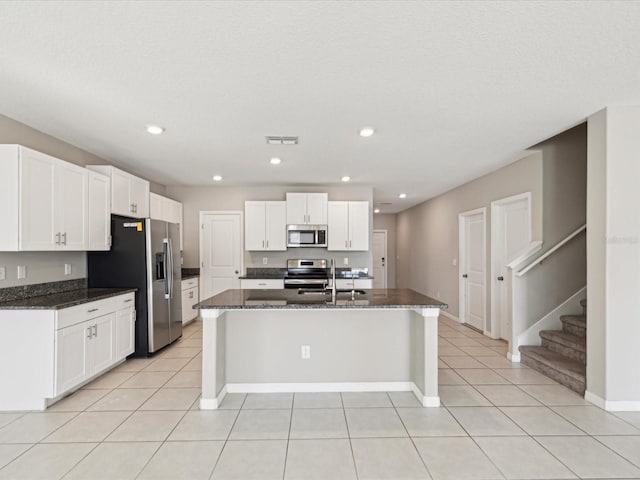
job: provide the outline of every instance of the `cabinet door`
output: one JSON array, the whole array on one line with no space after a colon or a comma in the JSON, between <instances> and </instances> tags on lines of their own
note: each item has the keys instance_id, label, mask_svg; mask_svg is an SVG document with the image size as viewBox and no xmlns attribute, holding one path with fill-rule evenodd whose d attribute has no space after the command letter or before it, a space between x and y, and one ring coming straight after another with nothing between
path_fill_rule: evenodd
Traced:
<instances>
[{"instance_id":1,"label":"cabinet door","mask_svg":"<svg viewBox=\"0 0 640 480\"><path fill-rule=\"evenodd\" d=\"M168 212L166 215L166 220L171 223L180 224L182 215L182 205L181 203L171 199L167 199L167 204L166 202Z\"/></svg>"},{"instance_id":2,"label":"cabinet door","mask_svg":"<svg viewBox=\"0 0 640 480\"><path fill-rule=\"evenodd\" d=\"M55 359L55 394L56 396L74 387L84 381L90 375L88 369L89 362L88 355L88 345L91 340L92 334L91 326L89 322L84 322L65 328L56 331Z\"/></svg>"},{"instance_id":3,"label":"cabinet door","mask_svg":"<svg viewBox=\"0 0 640 480\"><path fill-rule=\"evenodd\" d=\"M110 216L111 212L110 199L110 178L93 171L88 171L88 250L109 250L111 242L111 227Z\"/></svg>"},{"instance_id":4,"label":"cabinet door","mask_svg":"<svg viewBox=\"0 0 640 480\"><path fill-rule=\"evenodd\" d=\"M47 155L27 149L21 148L21 170L20 177L21 181L20 192L21 217L20 224L20 250L28 250L43 251L56 249L56 235L58 231L55 227L54 176L55 164L57 160Z\"/></svg>"},{"instance_id":5,"label":"cabinet door","mask_svg":"<svg viewBox=\"0 0 640 480\"><path fill-rule=\"evenodd\" d=\"M247 201L245 203L245 249L254 251L259 250L266 250L265 230L266 228L265 207L265 202Z\"/></svg>"},{"instance_id":6,"label":"cabinet door","mask_svg":"<svg viewBox=\"0 0 640 480\"><path fill-rule=\"evenodd\" d=\"M373 288L372 283L372 279L355 279L354 282L354 287L357 289L369 289Z\"/></svg>"},{"instance_id":7,"label":"cabinet door","mask_svg":"<svg viewBox=\"0 0 640 480\"><path fill-rule=\"evenodd\" d=\"M307 223L317 225L326 225L328 221L328 193L307 193Z\"/></svg>"},{"instance_id":8,"label":"cabinet door","mask_svg":"<svg viewBox=\"0 0 640 480\"><path fill-rule=\"evenodd\" d=\"M55 177L54 194L55 214L57 229L60 233L61 242L60 248L71 250L87 250L87 242L88 228L87 221L88 217L87 202L88 197L87 190L87 169L62 161L57 161L54 173Z\"/></svg>"},{"instance_id":9,"label":"cabinet door","mask_svg":"<svg viewBox=\"0 0 640 480\"><path fill-rule=\"evenodd\" d=\"M307 220L307 194L303 193L286 193L286 224L295 224L300 225L309 223Z\"/></svg>"},{"instance_id":10,"label":"cabinet door","mask_svg":"<svg viewBox=\"0 0 640 480\"><path fill-rule=\"evenodd\" d=\"M90 342L90 354L91 366L89 376L100 372L111 366L114 362L115 348L114 340L115 322L115 313L111 313L106 315L99 317L89 321L92 329L92 338Z\"/></svg>"},{"instance_id":11,"label":"cabinet door","mask_svg":"<svg viewBox=\"0 0 640 480\"><path fill-rule=\"evenodd\" d=\"M163 220L163 197L151 192L150 195L150 218L157 220Z\"/></svg>"},{"instance_id":12,"label":"cabinet door","mask_svg":"<svg viewBox=\"0 0 640 480\"><path fill-rule=\"evenodd\" d=\"M139 218L145 218L149 217L149 182L134 176L130 176L130 199L134 206L133 216Z\"/></svg>"},{"instance_id":13,"label":"cabinet door","mask_svg":"<svg viewBox=\"0 0 640 480\"><path fill-rule=\"evenodd\" d=\"M134 332L135 322L135 310L132 308L117 310L115 320L115 354L114 363L126 357L134 352L135 348L134 340L135 338Z\"/></svg>"},{"instance_id":14,"label":"cabinet door","mask_svg":"<svg viewBox=\"0 0 640 480\"><path fill-rule=\"evenodd\" d=\"M130 175L117 169L113 168L111 171L111 186L112 190L111 207L112 213L114 214L126 216L132 216L132 202L130 198Z\"/></svg>"},{"instance_id":15,"label":"cabinet door","mask_svg":"<svg viewBox=\"0 0 640 480\"><path fill-rule=\"evenodd\" d=\"M286 251L286 203L282 201L275 201L273 202L265 202L265 226L266 248L267 250L276 251Z\"/></svg>"},{"instance_id":16,"label":"cabinet door","mask_svg":"<svg viewBox=\"0 0 640 480\"><path fill-rule=\"evenodd\" d=\"M198 301L198 296L197 287L195 287L182 291L182 323L184 324L197 317L198 311L192 308Z\"/></svg>"},{"instance_id":17,"label":"cabinet door","mask_svg":"<svg viewBox=\"0 0 640 480\"><path fill-rule=\"evenodd\" d=\"M349 202L349 250L367 251L369 248L369 202L365 201L357 201L355 202Z\"/></svg>"},{"instance_id":18,"label":"cabinet door","mask_svg":"<svg viewBox=\"0 0 640 480\"><path fill-rule=\"evenodd\" d=\"M348 202L337 201L335 202L328 202L328 239L327 246L328 250L334 250L343 251L348 250Z\"/></svg>"}]
</instances>

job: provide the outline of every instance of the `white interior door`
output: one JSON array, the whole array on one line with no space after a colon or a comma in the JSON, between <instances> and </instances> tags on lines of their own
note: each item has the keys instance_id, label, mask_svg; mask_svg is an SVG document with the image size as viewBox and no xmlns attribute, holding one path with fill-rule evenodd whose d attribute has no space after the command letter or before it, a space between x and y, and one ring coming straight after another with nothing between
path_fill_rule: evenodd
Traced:
<instances>
[{"instance_id":1,"label":"white interior door","mask_svg":"<svg viewBox=\"0 0 640 480\"><path fill-rule=\"evenodd\" d=\"M239 275L242 269L242 238L241 234L242 214L238 212L201 212L201 229L200 246L201 268L200 276L201 280L201 299L205 299L228 289L240 289Z\"/></svg>"},{"instance_id":2,"label":"white interior door","mask_svg":"<svg viewBox=\"0 0 640 480\"><path fill-rule=\"evenodd\" d=\"M482 210L460 215L461 250L460 254L462 275L461 276L461 320L482 331L485 329L485 249L485 212Z\"/></svg>"},{"instance_id":3,"label":"white interior door","mask_svg":"<svg viewBox=\"0 0 640 480\"><path fill-rule=\"evenodd\" d=\"M492 336L510 340L511 328L511 319L509 303L510 287L507 282L508 278L507 265L519 255L523 250L529 246L531 239L530 197L526 196L519 196L512 200L507 199L493 203L493 215L496 225L492 241L497 243L492 246L493 270L492 287L495 292L493 296L495 315L494 323L498 331Z\"/></svg>"},{"instance_id":4,"label":"white interior door","mask_svg":"<svg viewBox=\"0 0 640 480\"><path fill-rule=\"evenodd\" d=\"M387 230L374 230L373 233L373 288L387 288Z\"/></svg>"}]
</instances>

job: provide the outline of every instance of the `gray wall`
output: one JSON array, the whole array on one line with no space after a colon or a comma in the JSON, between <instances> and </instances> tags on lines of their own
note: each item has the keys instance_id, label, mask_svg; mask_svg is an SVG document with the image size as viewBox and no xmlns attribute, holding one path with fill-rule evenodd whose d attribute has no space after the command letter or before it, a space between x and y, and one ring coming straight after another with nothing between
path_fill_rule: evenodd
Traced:
<instances>
[{"instance_id":1,"label":"gray wall","mask_svg":"<svg viewBox=\"0 0 640 480\"><path fill-rule=\"evenodd\" d=\"M183 227L184 231L183 262L184 267L199 267L199 212L204 211L244 211L244 202L248 200L285 200L286 192L327 192L330 200L365 200L370 202L370 226L373 222L372 215L373 190L368 187L341 187L332 186L296 187L284 186L210 187L195 187L167 186L166 194L183 203ZM282 252L244 252L244 267L285 267L287 258L326 258L335 257L339 266L344 266L343 259L348 257L349 267L371 267L371 252L329 252L325 249L289 249ZM267 265L263 265L263 258L267 258Z\"/></svg>"},{"instance_id":2,"label":"gray wall","mask_svg":"<svg viewBox=\"0 0 640 480\"><path fill-rule=\"evenodd\" d=\"M440 299L449 304L448 313L457 316L459 311L458 292L459 288L458 267L452 264L452 259L458 259L458 214L485 206L487 218L486 252L487 278L486 318L490 319L491 299L490 295L491 235L491 202L517 194L532 192L532 240L543 240L542 254L586 222L586 125L582 124L534 146L529 156L398 214L397 223L397 242L398 261L396 275L398 286L411 288ZM554 272L554 286L567 290L577 284L586 285L584 238L569 263L576 267ZM534 278L528 285L533 290L542 292L547 280ZM555 292L561 297L567 298L577 290Z\"/></svg>"},{"instance_id":3,"label":"gray wall","mask_svg":"<svg viewBox=\"0 0 640 480\"><path fill-rule=\"evenodd\" d=\"M441 300L449 305L447 313L458 316L458 266L452 265L454 258L457 262L459 253L458 224L458 214L483 207L487 208L487 286L489 281L490 249L490 202L525 192L532 192L532 215L533 223L532 234L534 239L541 238L542 222L542 156L538 153L533 153L523 159L398 214L397 219L397 257L396 280L398 287L413 289ZM488 317L490 296L487 294L487 319Z\"/></svg>"},{"instance_id":4,"label":"gray wall","mask_svg":"<svg viewBox=\"0 0 640 480\"><path fill-rule=\"evenodd\" d=\"M82 252L20 252L16 253L0 252L0 266L6 266L6 280L0 282L0 288L22 285L26 285L86 277L86 254ZM92 164L114 164L83 150L0 114L0 144L19 144L81 166ZM27 265L27 278L17 281L16 270L17 265ZM151 183L151 189L157 193L164 193L164 186ZM64 276L64 263L72 263L72 274Z\"/></svg>"},{"instance_id":5,"label":"gray wall","mask_svg":"<svg viewBox=\"0 0 640 480\"><path fill-rule=\"evenodd\" d=\"M387 230L387 288L395 288L396 284L396 246L397 214L374 214L373 219L373 229Z\"/></svg>"}]
</instances>

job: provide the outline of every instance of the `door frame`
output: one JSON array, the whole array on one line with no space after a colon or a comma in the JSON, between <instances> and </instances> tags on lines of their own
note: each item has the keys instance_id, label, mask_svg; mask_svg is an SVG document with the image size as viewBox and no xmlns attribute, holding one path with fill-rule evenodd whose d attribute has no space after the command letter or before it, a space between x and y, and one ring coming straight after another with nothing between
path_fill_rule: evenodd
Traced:
<instances>
[{"instance_id":1,"label":"door frame","mask_svg":"<svg viewBox=\"0 0 640 480\"><path fill-rule=\"evenodd\" d=\"M523 193L514 195L500 199L491 202L491 246L490 285L491 297L490 320L490 332L488 335L496 339L502 338L498 318L498 313L500 306L498 300L498 290L495 281L499 267L499 262L501 255L500 249L504 250L504 247L498 239L503 237L504 231L504 227L502 219L501 210L511 204L525 200L527 201L528 209L528 245L530 245L532 240L532 196L531 192L525 192Z\"/></svg>"},{"instance_id":2,"label":"door frame","mask_svg":"<svg viewBox=\"0 0 640 480\"><path fill-rule=\"evenodd\" d=\"M223 211L200 211L199 214L199 266L201 273L199 280L199 297L200 301L204 300L203 295L204 283L202 280L202 270L204 262L203 257L203 241L204 221L203 217L210 214L219 215L239 215L240 221L239 225L240 233L240 266L239 271L242 275L244 271L244 251L245 253L244 244L244 212L240 210L225 210Z\"/></svg>"},{"instance_id":3,"label":"door frame","mask_svg":"<svg viewBox=\"0 0 640 480\"><path fill-rule=\"evenodd\" d=\"M388 233L386 229L372 229L372 256L373 254L373 237L375 233L384 233L384 255L385 260L384 271L385 278L384 279L384 284L383 288L387 289L388 283L388 265L389 261L388 254L388 238L387 240Z\"/></svg>"},{"instance_id":4,"label":"door frame","mask_svg":"<svg viewBox=\"0 0 640 480\"><path fill-rule=\"evenodd\" d=\"M478 214L482 214L483 222L483 239L484 247L482 250L482 260L485 279L483 291L484 303L484 319L483 332L486 336L487 332L486 327L487 323L486 306L487 302L486 269L486 260L487 230L486 226L487 222L486 207L481 207L476 209L458 213L459 246L458 263L459 276L458 274L459 284L459 323L467 323L466 318L465 294L466 290L465 286L465 282L462 276L464 273L464 266L466 262L466 254L465 250L466 236L465 222L467 217L473 216Z\"/></svg>"}]
</instances>

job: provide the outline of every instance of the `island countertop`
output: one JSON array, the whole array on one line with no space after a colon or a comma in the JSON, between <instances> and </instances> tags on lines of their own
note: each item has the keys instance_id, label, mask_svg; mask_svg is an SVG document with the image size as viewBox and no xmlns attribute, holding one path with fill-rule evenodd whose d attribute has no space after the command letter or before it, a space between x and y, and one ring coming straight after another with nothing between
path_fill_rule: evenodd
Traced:
<instances>
[{"instance_id":1,"label":"island countertop","mask_svg":"<svg viewBox=\"0 0 640 480\"><path fill-rule=\"evenodd\" d=\"M300 294L297 289L262 290L246 289L230 289L204 300L194 306L195 309L214 309L223 310L246 309L389 309L449 308L447 304L409 289L366 289L364 294L352 296L351 291L337 294L334 300L330 294L313 293L309 294Z\"/></svg>"}]
</instances>

